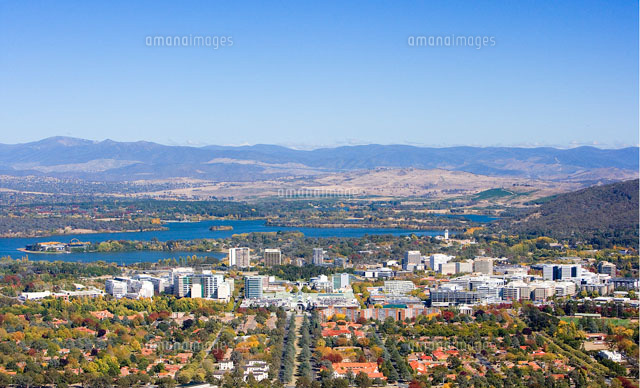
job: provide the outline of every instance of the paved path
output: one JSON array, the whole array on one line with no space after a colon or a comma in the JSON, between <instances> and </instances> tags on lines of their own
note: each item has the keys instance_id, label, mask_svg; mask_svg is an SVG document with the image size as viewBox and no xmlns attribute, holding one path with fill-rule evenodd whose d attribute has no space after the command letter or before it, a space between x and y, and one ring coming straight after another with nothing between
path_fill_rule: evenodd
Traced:
<instances>
[{"instance_id":1,"label":"paved path","mask_svg":"<svg viewBox=\"0 0 640 388\"><path fill-rule=\"evenodd\" d=\"M298 376L297 373L299 361L298 358L301 351L298 344L301 337L300 328L301 328L304 317L303 315L296 315L295 322L296 339L294 343L295 347L294 370L292 385L294 386L296 385Z\"/></svg>"}]
</instances>

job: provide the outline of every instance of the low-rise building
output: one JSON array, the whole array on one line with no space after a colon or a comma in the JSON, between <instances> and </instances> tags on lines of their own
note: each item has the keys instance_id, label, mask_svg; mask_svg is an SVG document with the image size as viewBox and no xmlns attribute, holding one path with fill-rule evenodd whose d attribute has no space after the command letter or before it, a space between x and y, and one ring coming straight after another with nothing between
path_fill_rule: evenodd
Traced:
<instances>
[{"instance_id":1,"label":"low-rise building","mask_svg":"<svg viewBox=\"0 0 640 388\"><path fill-rule=\"evenodd\" d=\"M247 362L245 366L244 377L244 381L247 381L248 377L252 374L256 381L261 381L268 378L269 366L265 361L256 360L252 360Z\"/></svg>"},{"instance_id":2,"label":"low-rise building","mask_svg":"<svg viewBox=\"0 0 640 388\"><path fill-rule=\"evenodd\" d=\"M606 261L602 261L597 264L598 271L599 272L597 273L610 275L611 277L615 277L617 272L616 266L612 263Z\"/></svg>"},{"instance_id":3,"label":"low-rise building","mask_svg":"<svg viewBox=\"0 0 640 388\"><path fill-rule=\"evenodd\" d=\"M473 261L469 260L465 261L457 262L455 263L456 267L455 270L456 274L461 273L469 273L473 272Z\"/></svg>"},{"instance_id":4,"label":"low-rise building","mask_svg":"<svg viewBox=\"0 0 640 388\"><path fill-rule=\"evenodd\" d=\"M606 350L600 350L599 355L608 360L616 362L622 362L623 360L622 354L616 351Z\"/></svg>"},{"instance_id":5,"label":"low-rise building","mask_svg":"<svg viewBox=\"0 0 640 388\"><path fill-rule=\"evenodd\" d=\"M492 275L493 273L493 258L483 257L479 257L481 258L476 258L473 263L474 268L474 272L477 272L485 274Z\"/></svg>"},{"instance_id":6,"label":"low-rise building","mask_svg":"<svg viewBox=\"0 0 640 388\"><path fill-rule=\"evenodd\" d=\"M400 295L407 294L414 290L415 286L412 281L392 280L385 280L384 283L383 289L385 293L395 295Z\"/></svg>"},{"instance_id":7,"label":"low-rise building","mask_svg":"<svg viewBox=\"0 0 640 388\"><path fill-rule=\"evenodd\" d=\"M355 377L360 373L365 373L370 379L374 379L378 378L386 381L386 377L378 370L378 364L374 362L342 362L338 363L333 363L332 367L334 371L334 378L343 378L347 376L351 372Z\"/></svg>"}]
</instances>

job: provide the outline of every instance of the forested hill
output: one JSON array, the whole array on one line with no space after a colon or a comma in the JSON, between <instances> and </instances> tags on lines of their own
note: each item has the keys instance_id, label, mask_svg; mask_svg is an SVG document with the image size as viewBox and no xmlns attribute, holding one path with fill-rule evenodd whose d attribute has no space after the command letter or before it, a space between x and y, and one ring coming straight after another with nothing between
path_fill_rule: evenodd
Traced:
<instances>
[{"instance_id":1,"label":"forested hill","mask_svg":"<svg viewBox=\"0 0 640 388\"><path fill-rule=\"evenodd\" d=\"M637 247L638 243L639 213L639 179L599 186L595 186L569 193L559 195L527 214L510 221L511 225L502 224L503 227L509 227L512 231L527 235L537 236L541 235L555 238L589 242L598 247L610 247L614 245L619 245Z\"/></svg>"}]
</instances>

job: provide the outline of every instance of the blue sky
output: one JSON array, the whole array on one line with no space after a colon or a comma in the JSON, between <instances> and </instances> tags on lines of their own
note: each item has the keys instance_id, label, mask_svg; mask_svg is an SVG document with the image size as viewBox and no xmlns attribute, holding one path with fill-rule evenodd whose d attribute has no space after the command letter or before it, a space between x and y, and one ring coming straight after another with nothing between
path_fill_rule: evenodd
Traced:
<instances>
[{"instance_id":1,"label":"blue sky","mask_svg":"<svg viewBox=\"0 0 640 388\"><path fill-rule=\"evenodd\" d=\"M616 147L638 144L638 1L413 1L161 2L104 2L0 1L0 143L26 142L56 135L125 141L148 140L166 144L219 144L230 145L264 143L308 147L344 144L395 143L437 146L462 145L551 145L565 147L587 144ZM232 36L232 47L147 47L146 36ZM447 36L454 35L494 37L494 47L410 47L409 36Z\"/></svg>"}]
</instances>

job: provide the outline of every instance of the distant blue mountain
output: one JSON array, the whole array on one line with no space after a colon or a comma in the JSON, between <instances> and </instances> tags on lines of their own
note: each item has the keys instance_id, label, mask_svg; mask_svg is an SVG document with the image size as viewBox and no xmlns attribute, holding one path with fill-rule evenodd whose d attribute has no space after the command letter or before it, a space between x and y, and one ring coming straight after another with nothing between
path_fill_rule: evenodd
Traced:
<instances>
[{"instance_id":1,"label":"distant blue mountain","mask_svg":"<svg viewBox=\"0 0 640 388\"><path fill-rule=\"evenodd\" d=\"M487 175L521 177L558 180L568 179L577 180L615 180L620 173L638 172L639 149L635 147L619 149L601 149L593 147L581 147L569 149L558 149L549 147L529 148L503 147L457 147L433 148L404 145L371 145L349 146L311 150L297 150L275 145L189 147L185 146L169 146L143 141L138 142L94 141L64 137L53 137L39 141L21 144L0 144L0 174L21 176L28 175L41 175L111 181L116 180L157 179L184 177L223 181L242 181L312 174L382 168L398 168L443 169Z\"/></svg>"}]
</instances>

